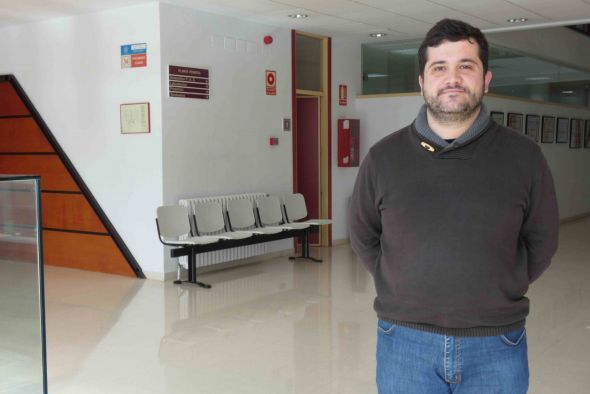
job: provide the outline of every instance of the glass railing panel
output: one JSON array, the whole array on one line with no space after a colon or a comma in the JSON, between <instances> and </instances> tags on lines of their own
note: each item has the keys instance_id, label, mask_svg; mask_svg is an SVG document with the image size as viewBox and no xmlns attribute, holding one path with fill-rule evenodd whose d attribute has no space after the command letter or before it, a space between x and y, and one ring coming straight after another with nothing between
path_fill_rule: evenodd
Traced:
<instances>
[{"instance_id":1,"label":"glass railing panel","mask_svg":"<svg viewBox=\"0 0 590 394\"><path fill-rule=\"evenodd\" d=\"M0 393L22 394L37 393L46 393L46 374L43 273L41 246L39 187L39 177L2 176L0 178Z\"/></svg>"}]
</instances>

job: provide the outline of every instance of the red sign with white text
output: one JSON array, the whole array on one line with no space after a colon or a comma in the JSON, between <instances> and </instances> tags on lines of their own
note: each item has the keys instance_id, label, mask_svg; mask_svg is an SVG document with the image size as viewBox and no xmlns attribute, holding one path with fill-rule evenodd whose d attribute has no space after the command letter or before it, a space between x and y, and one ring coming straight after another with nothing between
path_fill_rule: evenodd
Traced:
<instances>
[{"instance_id":1,"label":"red sign with white text","mask_svg":"<svg viewBox=\"0 0 590 394\"><path fill-rule=\"evenodd\" d=\"M132 54L131 57L131 66L132 68L139 67L146 67L147 65L147 55L145 54Z\"/></svg>"},{"instance_id":2,"label":"red sign with white text","mask_svg":"<svg viewBox=\"0 0 590 394\"><path fill-rule=\"evenodd\" d=\"M276 71L266 70L266 95L276 95Z\"/></svg>"},{"instance_id":3,"label":"red sign with white text","mask_svg":"<svg viewBox=\"0 0 590 394\"><path fill-rule=\"evenodd\" d=\"M341 84L340 86L339 84L339 105L342 106L346 106L347 104L347 85L345 85Z\"/></svg>"}]
</instances>

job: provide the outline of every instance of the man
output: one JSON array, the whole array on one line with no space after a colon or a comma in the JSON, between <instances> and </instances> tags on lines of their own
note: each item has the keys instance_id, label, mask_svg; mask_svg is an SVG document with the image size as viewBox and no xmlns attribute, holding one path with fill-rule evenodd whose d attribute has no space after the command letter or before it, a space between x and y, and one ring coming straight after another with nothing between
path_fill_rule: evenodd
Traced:
<instances>
[{"instance_id":1,"label":"man","mask_svg":"<svg viewBox=\"0 0 590 394\"><path fill-rule=\"evenodd\" d=\"M377 294L374 307L378 315L377 382L380 393L455 393L478 394L498 393L515 394L526 393L528 386L528 362L524 323L529 311L529 302L525 295L529 286L548 266L557 248L559 217L551 172L537 144L527 137L493 122L481 101L493 76L488 69L488 44L480 30L460 21L446 19L437 23L427 34L419 50L420 84L425 104L412 124L388 136L373 146L360 167L351 202L351 245L374 278Z\"/></svg>"}]
</instances>

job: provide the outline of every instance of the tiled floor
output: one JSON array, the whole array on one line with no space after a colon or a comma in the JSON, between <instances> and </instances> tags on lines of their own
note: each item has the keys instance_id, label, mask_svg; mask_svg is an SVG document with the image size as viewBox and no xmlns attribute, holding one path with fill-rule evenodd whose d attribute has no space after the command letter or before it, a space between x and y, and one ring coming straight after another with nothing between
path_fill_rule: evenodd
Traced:
<instances>
[{"instance_id":1,"label":"tiled floor","mask_svg":"<svg viewBox=\"0 0 590 394\"><path fill-rule=\"evenodd\" d=\"M49 384L50 394L123 393L211 393L215 394L234 393L375 393L374 375L375 363L376 318L372 308L374 289L371 278L356 260L348 245L317 251L325 259L323 264L299 261L295 263L283 258L244 267L203 275L199 278L214 285L211 290L192 287L49 267L46 272ZM527 324L531 375L531 394L590 394L590 218L562 226L560 250L549 270L531 287L532 312Z\"/></svg>"}]
</instances>

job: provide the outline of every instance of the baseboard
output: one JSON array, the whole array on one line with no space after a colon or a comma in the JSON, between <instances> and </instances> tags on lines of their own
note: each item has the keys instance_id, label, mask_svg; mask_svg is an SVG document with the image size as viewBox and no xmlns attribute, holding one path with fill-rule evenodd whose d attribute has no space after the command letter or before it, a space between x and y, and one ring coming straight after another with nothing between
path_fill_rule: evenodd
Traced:
<instances>
[{"instance_id":1,"label":"baseboard","mask_svg":"<svg viewBox=\"0 0 590 394\"><path fill-rule=\"evenodd\" d=\"M584 213L561 219L560 222L560 224L566 224L574 222L590 217L590 212L585 212L587 213Z\"/></svg>"},{"instance_id":2,"label":"baseboard","mask_svg":"<svg viewBox=\"0 0 590 394\"><path fill-rule=\"evenodd\" d=\"M175 278L176 272L169 272L165 273L161 272L156 272L144 271L144 276L145 274L146 279L152 280L163 281L169 280Z\"/></svg>"}]
</instances>

